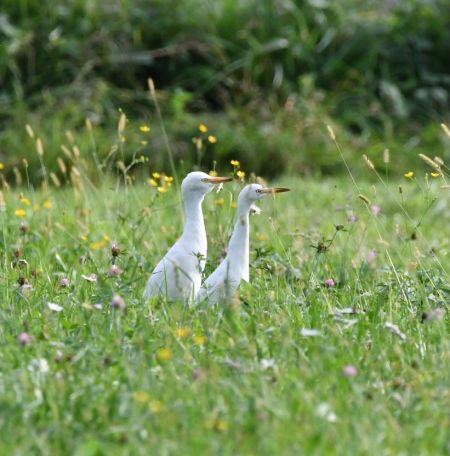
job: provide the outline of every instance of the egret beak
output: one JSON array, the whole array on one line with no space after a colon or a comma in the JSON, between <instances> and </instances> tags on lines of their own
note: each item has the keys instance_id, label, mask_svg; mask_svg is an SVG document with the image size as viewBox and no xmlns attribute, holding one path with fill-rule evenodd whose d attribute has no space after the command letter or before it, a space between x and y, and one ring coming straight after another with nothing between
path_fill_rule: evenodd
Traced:
<instances>
[{"instance_id":1,"label":"egret beak","mask_svg":"<svg viewBox=\"0 0 450 456\"><path fill-rule=\"evenodd\" d=\"M281 193L290 191L291 190L287 188L275 187L273 188L264 188L259 190L260 193L271 194Z\"/></svg>"},{"instance_id":2,"label":"egret beak","mask_svg":"<svg viewBox=\"0 0 450 456\"><path fill-rule=\"evenodd\" d=\"M231 177L209 177L202 180L205 182L213 184L220 184L225 182L229 182L233 180L233 178Z\"/></svg>"}]
</instances>

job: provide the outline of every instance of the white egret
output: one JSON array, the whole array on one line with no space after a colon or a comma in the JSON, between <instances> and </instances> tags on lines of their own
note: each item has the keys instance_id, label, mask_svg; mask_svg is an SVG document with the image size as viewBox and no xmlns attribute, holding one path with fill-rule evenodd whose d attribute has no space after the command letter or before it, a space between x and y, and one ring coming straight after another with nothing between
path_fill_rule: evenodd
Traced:
<instances>
[{"instance_id":1,"label":"white egret","mask_svg":"<svg viewBox=\"0 0 450 456\"><path fill-rule=\"evenodd\" d=\"M145 300L157 295L165 295L169 301L179 300L192 301L196 296L201 285L201 274L204 268L207 252L207 240L202 209L202 203L205 195L211 191L215 185L230 181L231 177L214 177L202 172L191 172L184 179L182 183L182 192L185 209L185 223L182 235L157 265L148 280L144 293Z\"/></svg>"},{"instance_id":2,"label":"white egret","mask_svg":"<svg viewBox=\"0 0 450 456\"><path fill-rule=\"evenodd\" d=\"M213 273L207 279L197 295L197 303L207 299L212 305L222 300L228 300L243 280L249 282L249 215L256 201L269 195L273 195L277 193L289 191L287 188L265 188L258 184L250 184L243 188L238 197L237 218L233 232L229 242L227 256Z\"/></svg>"}]
</instances>

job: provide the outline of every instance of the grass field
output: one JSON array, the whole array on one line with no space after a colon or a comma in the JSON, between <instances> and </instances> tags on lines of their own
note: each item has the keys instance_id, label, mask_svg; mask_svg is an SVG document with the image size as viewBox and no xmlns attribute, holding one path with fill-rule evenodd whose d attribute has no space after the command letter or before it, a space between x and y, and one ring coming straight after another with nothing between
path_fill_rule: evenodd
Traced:
<instances>
[{"instance_id":1,"label":"grass field","mask_svg":"<svg viewBox=\"0 0 450 456\"><path fill-rule=\"evenodd\" d=\"M381 181L352 183L350 178L320 181L285 178L272 183L291 187L292 192L260 203L263 213L252 218L251 279L232 303L213 308L205 304L195 308L158 301L145 304L140 297L151 269L181 232L182 217L175 183L164 194L144 182L126 186L110 181L96 188L82 174L64 189L4 191L0 203L0 303L0 454L74 454L79 455L146 454L449 454L450 358L448 306L450 297L449 191L441 178L418 176L384 185ZM232 205L242 184L235 182L221 192L208 195L204 205L209 244L208 274L225 250L235 211Z\"/></svg>"}]
</instances>

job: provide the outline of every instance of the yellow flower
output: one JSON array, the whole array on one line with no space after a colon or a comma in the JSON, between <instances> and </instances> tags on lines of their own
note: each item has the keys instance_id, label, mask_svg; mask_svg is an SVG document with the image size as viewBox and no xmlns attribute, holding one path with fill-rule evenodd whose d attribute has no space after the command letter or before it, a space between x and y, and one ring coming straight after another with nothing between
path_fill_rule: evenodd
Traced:
<instances>
[{"instance_id":1,"label":"yellow flower","mask_svg":"<svg viewBox=\"0 0 450 456\"><path fill-rule=\"evenodd\" d=\"M234 201L231 203L231 207L235 209L237 208L237 203L238 202Z\"/></svg>"},{"instance_id":2,"label":"yellow flower","mask_svg":"<svg viewBox=\"0 0 450 456\"><path fill-rule=\"evenodd\" d=\"M201 335L196 335L194 338L194 343L198 345L204 345L206 343L207 339L205 336Z\"/></svg>"},{"instance_id":3,"label":"yellow flower","mask_svg":"<svg viewBox=\"0 0 450 456\"><path fill-rule=\"evenodd\" d=\"M174 179L172 176L164 176L164 181L170 183L172 183Z\"/></svg>"},{"instance_id":4,"label":"yellow flower","mask_svg":"<svg viewBox=\"0 0 450 456\"><path fill-rule=\"evenodd\" d=\"M168 187L164 186L160 186L157 188L158 192L162 193L166 193L168 191Z\"/></svg>"},{"instance_id":5,"label":"yellow flower","mask_svg":"<svg viewBox=\"0 0 450 456\"><path fill-rule=\"evenodd\" d=\"M158 183L153 178L149 178L147 182L148 182L149 185L153 187L157 187L158 185Z\"/></svg>"},{"instance_id":6,"label":"yellow flower","mask_svg":"<svg viewBox=\"0 0 450 456\"><path fill-rule=\"evenodd\" d=\"M206 133L208 131L208 127L205 124L201 123L198 128L201 133Z\"/></svg>"},{"instance_id":7,"label":"yellow flower","mask_svg":"<svg viewBox=\"0 0 450 456\"><path fill-rule=\"evenodd\" d=\"M107 242L111 241L110 240L110 237L106 234L103 236L103 240Z\"/></svg>"},{"instance_id":8,"label":"yellow flower","mask_svg":"<svg viewBox=\"0 0 450 456\"><path fill-rule=\"evenodd\" d=\"M162 401L156 400L149 402L149 406L150 410L154 413L158 413L161 412L163 404Z\"/></svg>"},{"instance_id":9,"label":"yellow flower","mask_svg":"<svg viewBox=\"0 0 450 456\"><path fill-rule=\"evenodd\" d=\"M188 328L184 327L180 327L175 330L175 335L180 338L184 338L188 337L191 333L191 330Z\"/></svg>"},{"instance_id":10,"label":"yellow flower","mask_svg":"<svg viewBox=\"0 0 450 456\"><path fill-rule=\"evenodd\" d=\"M80 235L80 239L83 241L87 241L87 239L88 239L86 235Z\"/></svg>"},{"instance_id":11,"label":"yellow flower","mask_svg":"<svg viewBox=\"0 0 450 456\"><path fill-rule=\"evenodd\" d=\"M217 137L213 135L209 135L211 136L208 136L208 141L212 144L218 143L217 142Z\"/></svg>"},{"instance_id":12,"label":"yellow flower","mask_svg":"<svg viewBox=\"0 0 450 456\"><path fill-rule=\"evenodd\" d=\"M15 214L17 217L22 218L26 216L26 211L23 209L17 209L15 212Z\"/></svg>"},{"instance_id":13,"label":"yellow flower","mask_svg":"<svg viewBox=\"0 0 450 456\"><path fill-rule=\"evenodd\" d=\"M159 179L161 177L160 173L156 172L154 172L153 171L152 176L154 179Z\"/></svg>"},{"instance_id":14,"label":"yellow flower","mask_svg":"<svg viewBox=\"0 0 450 456\"><path fill-rule=\"evenodd\" d=\"M231 160L230 162L232 166L236 167L240 166L240 162L237 160Z\"/></svg>"},{"instance_id":15,"label":"yellow flower","mask_svg":"<svg viewBox=\"0 0 450 456\"><path fill-rule=\"evenodd\" d=\"M207 428L212 429L216 431L224 432L228 430L228 424L225 420L218 418L214 418L207 420L205 424Z\"/></svg>"},{"instance_id":16,"label":"yellow flower","mask_svg":"<svg viewBox=\"0 0 450 456\"><path fill-rule=\"evenodd\" d=\"M215 170L211 170L210 172L209 170L209 175L213 177L217 177L218 175L218 174Z\"/></svg>"},{"instance_id":17,"label":"yellow flower","mask_svg":"<svg viewBox=\"0 0 450 456\"><path fill-rule=\"evenodd\" d=\"M95 242L90 244L90 246L91 250L99 250L106 247L109 244L103 238L101 241Z\"/></svg>"},{"instance_id":18,"label":"yellow flower","mask_svg":"<svg viewBox=\"0 0 450 456\"><path fill-rule=\"evenodd\" d=\"M239 179L243 180L245 177L245 172L240 170L236 172L236 174Z\"/></svg>"},{"instance_id":19,"label":"yellow flower","mask_svg":"<svg viewBox=\"0 0 450 456\"><path fill-rule=\"evenodd\" d=\"M404 177L405 177L409 179L412 179L414 175L414 172L412 171L410 171L406 173L405 172Z\"/></svg>"},{"instance_id":20,"label":"yellow flower","mask_svg":"<svg viewBox=\"0 0 450 456\"><path fill-rule=\"evenodd\" d=\"M142 142L141 140L141 145L143 145L144 146L148 144L148 141L144 140Z\"/></svg>"},{"instance_id":21,"label":"yellow flower","mask_svg":"<svg viewBox=\"0 0 450 456\"><path fill-rule=\"evenodd\" d=\"M4 163L2 162L0 162L0 171L4 169L5 167Z\"/></svg>"},{"instance_id":22,"label":"yellow flower","mask_svg":"<svg viewBox=\"0 0 450 456\"><path fill-rule=\"evenodd\" d=\"M224 205L225 202L224 198L219 198L215 200L215 204L218 205Z\"/></svg>"},{"instance_id":23,"label":"yellow flower","mask_svg":"<svg viewBox=\"0 0 450 456\"><path fill-rule=\"evenodd\" d=\"M150 398L150 396L147 392L143 391L138 391L133 394L133 397L136 402L143 404L149 402Z\"/></svg>"},{"instance_id":24,"label":"yellow flower","mask_svg":"<svg viewBox=\"0 0 450 456\"><path fill-rule=\"evenodd\" d=\"M146 125L142 125L141 127L140 125L140 131L144 133L148 133L152 130L151 129L150 127Z\"/></svg>"},{"instance_id":25,"label":"yellow flower","mask_svg":"<svg viewBox=\"0 0 450 456\"><path fill-rule=\"evenodd\" d=\"M25 197L21 197L20 200L21 203L25 205L30 206L31 204L31 203L29 199Z\"/></svg>"},{"instance_id":26,"label":"yellow flower","mask_svg":"<svg viewBox=\"0 0 450 456\"><path fill-rule=\"evenodd\" d=\"M173 356L172 351L168 348L162 348L157 351L157 358L161 361L169 361Z\"/></svg>"},{"instance_id":27,"label":"yellow flower","mask_svg":"<svg viewBox=\"0 0 450 456\"><path fill-rule=\"evenodd\" d=\"M439 177L443 174L439 173L431 172L431 176L435 178Z\"/></svg>"},{"instance_id":28,"label":"yellow flower","mask_svg":"<svg viewBox=\"0 0 450 456\"><path fill-rule=\"evenodd\" d=\"M257 233L256 236L258 240L263 241L267 240L268 239L267 235L261 233Z\"/></svg>"},{"instance_id":29,"label":"yellow flower","mask_svg":"<svg viewBox=\"0 0 450 456\"><path fill-rule=\"evenodd\" d=\"M219 420L216 420L214 428L218 431L223 432L224 432L228 429L228 425L226 421L221 419L217 419Z\"/></svg>"},{"instance_id":30,"label":"yellow flower","mask_svg":"<svg viewBox=\"0 0 450 456\"><path fill-rule=\"evenodd\" d=\"M44 208L49 209L51 209L53 206L52 202L51 202L47 200L43 203Z\"/></svg>"}]
</instances>

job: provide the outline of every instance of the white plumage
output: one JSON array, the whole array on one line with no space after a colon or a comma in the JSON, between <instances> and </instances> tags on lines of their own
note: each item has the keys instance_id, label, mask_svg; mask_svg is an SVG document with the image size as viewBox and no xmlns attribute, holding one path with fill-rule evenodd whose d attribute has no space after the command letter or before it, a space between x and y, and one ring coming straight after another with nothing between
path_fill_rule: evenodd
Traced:
<instances>
[{"instance_id":1,"label":"white plumage","mask_svg":"<svg viewBox=\"0 0 450 456\"><path fill-rule=\"evenodd\" d=\"M288 191L290 189L282 188L264 188L260 185L256 184L250 184L243 188L238 197L237 218L233 232L229 242L227 257L222 261L218 268L210 275L197 295L197 303L207 299L210 304L215 304L220 301L229 300L242 281L249 282L249 217L253 204L258 200L268 195Z\"/></svg>"},{"instance_id":2,"label":"white plumage","mask_svg":"<svg viewBox=\"0 0 450 456\"><path fill-rule=\"evenodd\" d=\"M185 209L185 223L183 233L180 238L156 266L147 283L144 293L144 300L157 295L165 295L169 301L181 300L190 301L195 299L201 284L201 277L205 264L207 252L207 241L202 209L202 203L205 195L211 191L215 185L232 180L228 177L214 177L202 172L190 172L182 182L182 192Z\"/></svg>"}]
</instances>

